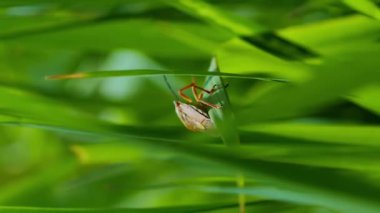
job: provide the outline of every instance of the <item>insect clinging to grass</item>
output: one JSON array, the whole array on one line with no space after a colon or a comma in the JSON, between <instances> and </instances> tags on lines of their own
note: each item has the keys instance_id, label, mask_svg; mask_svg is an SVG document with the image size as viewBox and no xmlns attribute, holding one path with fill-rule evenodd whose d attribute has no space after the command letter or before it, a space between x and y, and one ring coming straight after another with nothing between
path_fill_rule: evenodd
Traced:
<instances>
[{"instance_id":1,"label":"insect clinging to grass","mask_svg":"<svg viewBox=\"0 0 380 213\"><path fill-rule=\"evenodd\" d=\"M188 103L185 103L178 100L174 100L175 110L177 115L185 127L190 130L196 132L203 132L214 129L215 127L208 113L209 109L213 108L217 109L222 107L222 105L218 105L204 100L204 94L206 93L211 96L216 92L221 89L226 87L229 85L213 85L212 89L207 89L200 86L196 83L194 77L191 83L182 88L178 91L178 95ZM191 89L193 96L194 100L185 94L184 91Z\"/></svg>"}]
</instances>

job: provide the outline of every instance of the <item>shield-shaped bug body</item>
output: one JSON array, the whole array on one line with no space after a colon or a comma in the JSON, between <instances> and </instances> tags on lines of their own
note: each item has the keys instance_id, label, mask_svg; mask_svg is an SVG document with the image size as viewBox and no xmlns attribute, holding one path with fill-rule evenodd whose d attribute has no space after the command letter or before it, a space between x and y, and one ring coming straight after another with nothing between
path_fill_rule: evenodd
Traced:
<instances>
[{"instance_id":1,"label":"shield-shaped bug body","mask_svg":"<svg viewBox=\"0 0 380 213\"><path fill-rule=\"evenodd\" d=\"M214 125L209 116L208 113L205 112L198 108L193 105L183 103L179 101L174 101L175 108L177 115L186 128L192 131L196 132L200 132L209 130L214 129Z\"/></svg>"},{"instance_id":2,"label":"shield-shaped bug body","mask_svg":"<svg viewBox=\"0 0 380 213\"><path fill-rule=\"evenodd\" d=\"M179 118L186 128L192 131L197 132L202 132L214 129L214 125L208 113L208 109L213 108L220 108L221 106L210 103L203 100L203 94L206 93L210 95L223 87L218 87L215 84L210 91L197 85L193 79L193 82L179 90L178 92L181 97L189 103L185 103L178 101L174 101L176 113ZM190 104L194 101L191 98L184 94L184 90L191 89L196 103L194 104ZM199 94L197 90L201 91Z\"/></svg>"}]
</instances>

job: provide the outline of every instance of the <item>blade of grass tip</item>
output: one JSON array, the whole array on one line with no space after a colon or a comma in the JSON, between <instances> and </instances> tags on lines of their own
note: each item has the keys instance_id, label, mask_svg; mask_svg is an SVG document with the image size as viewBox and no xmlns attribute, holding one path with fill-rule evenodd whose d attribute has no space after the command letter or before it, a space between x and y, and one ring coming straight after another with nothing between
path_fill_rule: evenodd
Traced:
<instances>
[{"instance_id":1,"label":"blade of grass tip","mask_svg":"<svg viewBox=\"0 0 380 213\"><path fill-rule=\"evenodd\" d=\"M223 107L219 109L212 109L208 112L211 118L217 129L218 133L224 142L225 146L233 148L240 145L240 140L239 136L238 131L235 124L235 118L231 106L228 95L225 89L225 84L220 76L213 76L206 79L206 84L212 84L210 85L204 85L209 87L216 85L220 85L220 90L215 94ZM242 193L238 195L239 209L241 213L245 213L245 195ZM216 58L213 57L209 68L209 72L220 73ZM237 186L243 189L244 185L244 175L240 172L238 172L237 179Z\"/></svg>"},{"instance_id":2,"label":"blade of grass tip","mask_svg":"<svg viewBox=\"0 0 380 213\"><path fill-rule=\"evenodd\" d=\"M239 145L240 141L237 129L235 124L235 120L234 115L232 111L228 96L225 90L225 84L223 80L220 76L213 76L206 79L205 87L210 88L216 85L221 87L217 92L213 94L213 99L217 100L222 107L218 109L210 109L209 114L218 131L219 134L223 141L226 146L231 147ZM218 73L220 72L215 58L212 58L209 70L209 72L214 73Z\"/></svg>"}]
</instances>

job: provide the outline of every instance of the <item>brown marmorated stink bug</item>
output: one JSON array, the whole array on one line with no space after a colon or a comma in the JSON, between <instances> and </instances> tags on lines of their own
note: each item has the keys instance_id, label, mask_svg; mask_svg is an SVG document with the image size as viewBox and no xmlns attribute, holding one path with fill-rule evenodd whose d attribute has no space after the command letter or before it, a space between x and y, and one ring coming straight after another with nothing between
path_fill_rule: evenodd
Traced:
<instances>
[{"instance_id":1,"label":"brown marmorated stink bug","mask_svg":"<svg viewBox=\"0 0 380 213\"><path fill-rule=\"evenodd\" d=\"M177 115L186 128L192 131L197 132L204 132L215 128L213 123L207 111L211 108L216 108L216 109L221 107L221 105L217 105L203 100L204 92L212 96L215 92L224 87L224 88L228 85L222 86L215 85L209 90L204 88L197 85L193 79L192 83L184 87L178 91L178 94L188 103L184 103L178 100L174 101L175 109ZM195 100L195 104L192 99L183 92L191 88ZM200 90L200 93L197 91Z\"/></svg>"}]
</instances>

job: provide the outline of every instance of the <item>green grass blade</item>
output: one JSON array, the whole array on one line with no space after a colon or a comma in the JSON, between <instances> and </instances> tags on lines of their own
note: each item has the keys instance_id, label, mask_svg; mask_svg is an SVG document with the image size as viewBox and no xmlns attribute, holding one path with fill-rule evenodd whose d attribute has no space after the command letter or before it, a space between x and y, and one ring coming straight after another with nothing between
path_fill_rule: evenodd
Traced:
<instances>
[{"instance_id":1,"label":"green grass blade","mask_svg":"<svg viewBox=\"0 0 380 213\"><path fill-rule=\"evenodd\" d=\"M34 33L28 31L16 32L3 35L3 40L0 39L1 42L12 45L19 44L29 48L39 48L44 47L54 49L91 50L102 52L109 51L122 48L138 50L155 56L179 58L201 58L209 54L205 54L204 50L200 51L199 49L183 43L167 35L165 25L163 21L154 21L146 19L130 19L126 20L112 20L92 23L84 26L80 24L76 27L61 28L61 26L54 26L43 30L35 29L31 29ZM197 24L178 23L179 27L186 29L200 29L195 31L205 36L206 31L206 26ZM212 52L212 49L208 49L208 53ZM140 28L139 33L135 29ZM213 37L220 39L218 35ZM65 38L65 42L62 42L62 38ZM208 39L212 42L214 38ZM226 36L222 34L222 39ZM109 40L110 36L114 39ZM56 27L61 30L55 30ZM113 36L118 35L118 37Z\"/></svg>"},{"instance_id":2,"label":"green grass blade","mask_svg":"<svg viewBox=\"0 0 380 213\"><path fill-rule=\"evenodd\" d=\"M370 86L361 89L357 91L353 92L353 94L349 95L347 98L354 103L362 107L367 109L376 114L380 115L380 87L376 85L368 85Z\"/></svg>"},{"instance_id":3,"label":"green grass blade","mask_svg":"<svg viewBox=\"0 0 380 213\"><path fill-rule=\"evenodd\" d=\"M198 0L174 1L165 1L168 3L179 9L204 20L212 24L219 26L239 35L250 35L261 32L265 29L256 23L249 23L232 15L228 14L209 4L203 1Z\"/></svg>"},{"instance_id":4,"label":"green grass blade","mask_svg":"<svg viewBox=\"0 0 380 213\"><path fill-rule=\"evenodd\" d=\"M228 97L227 91L223 87L215 94L213 94L211 98L214 100L219 100L218 104L223 107L220 109L211 109L209 112L210 116L218 131L223 141L227 147L239 145L240 144L239 137L236 127L234 115L232 109L231 104ZM227 85L220 77L210 77L205 81L209 84L204 86L207 88L211 88L215 85ZM213 58L209 69L209 73L216 74L220 73L216 59L217 58Z\"/></svg>"},{"instance_id":5,"label":"green grass blade","mask_svg":"<svg viewBox=\"0 0 380 213\"><path fill-rule=\"evenodd\" d=\"M4 115L1 120L1 125L10 125L15 126L19 125L28 126L39 126L64 132L84 132L88 135L94 134L97 135L102 133L106 134L113 133L119 133L121 132L126 135L130 133L131 138L159 139L160 138L164 140L177 141L186 136L186 133L182 130L176 127L162 127L162 128L138 126L132 125L117 125L100 120L92 115L77 109L73 105L42 96L41 95L18 89L4 87L0 87L0 100L8 100L0 102L0 114ZM29 104L21 104L26 102Z\"/></svg>"},{"instance_id":6,"label":"green grass blade","mask_svg":"<svg viewBox=\"0 0 380 213\"><path fill-rule=\"evenodd\" d=\"M261 124L244 127L241 129L251 131L254 133L263 133L272 135L276 136L313 141L321 143L334 144L359 145L368 146L380 146L380 135L378 131L380 127L376 125L371 126L369 125L365 126L353 125L315 124L295 123L280 123L276 124Z\"/></svg>"},{"instance_id":7,"label":"green grass blade","mask_svg":"<svg viewBox=\"0 0 380 213\"><path fill-rule=\"evenodd\" d=\"M370 0L342 0L346 5L359 12L369 16L375 19L380 20L380 10L376 4Z\"/></svg>"},{"instance_id":8,"label":"green grass blade","mask_svg":"<svg viewBox=\"0 0 380 213\"><path fill-rule=\"evenodd\" d=\"M237 16L228 13L212 5L200 0L172 1L164 1L191 15L211 24L231 32L240 38L240 40L248 44L259 47L270 53L281 57L293 59L301 59L305 57L317 57L317 54L310 50L294 42L289 41L281 37L274 33L270 33L268 29L256 22L252 21L249 22Z\"/></svg>"},{"instance_id":9,"label":"green grass blade","mask_svg":"<svg viewBox=\"0 0 380 213\"><path fill-rule=\"evenodd\" d=\"M302 81L308 77L309 73L309 68L304 64L297 62L285 60L272 55L260 49L238 39L233 39L219 48L216 54L217 59L222 73L237 73L235 74L254 73L275 76L282 79L286 79L293 82L296 81Z\"/></svg>"},{"instance_id":10,"label":"green grass blade","mask_svg":"<svg viewBox=\"0 0 380 213\"><path fill-rule=\"evenodd\" d=\"M0 211L6 213L24 213L35 212L50 213L63 212L72 213L70 212L77 213L81 212L96 213L106 212L113 213L127 213L131 212L142 213L162 213L195 212L204 212L228 209L236 207L236 204L230 204L220 204L200 205L186 206L168 207L146 208L60 208L38 207L10 207L4 206L0 207ZM252 202L249 204L253 206L257 205L257 209L267 204L265 203L261 204L260 202Z\"/></svg>"},{"instance_id":11,"label":"green grass blade","mask_svg":"<svg viewBox=\"0 0 380 213\"><path fill-rule=\"evenodd\" d=\"M341 54L356 48L364 49L364 46L371 50L372 45L376 45L376 40L380 32L378 21L362 16L348 16L331 19L319 22L295 26L279 30L278 34L289 40L297 42L304 46L311 48L317 52L324 56L331 56L336 57L337 54Z\"/></svg>"},{"instance_id":12,"label":"green grass blade","mask_svg":"<svg viewBox=\"0 0 380 213\"><path fill-rule=\"evenodd\" d=\"M283 82L286 80L279 79L260 77L260 75L239 74L229 73L210 73L198 71L176 71L154 70L127 70L123 71L102 71L86 72L82 72L70 74L62 74L47 76L46 79L54 80L65 79L74 79L95 78L118 77L130 77L135 76L139 77L148 76L161 76L165 75L174 76L204 76L202 77L211 76L220 76L232 78L237 78L248 79L268 81L274 81Z\"/></svg>"},{"instance_id":13,"label":"green grass blade","mask_svg":"<svg viewBox=\"0 0 380 213\"><path fill-rule=\"evenodd\" d=\"M212 99L216 98L220 101L217 103L223 107L220 109L213 109L209 110L209 114L212 121L215 125L218 133L222 139L226 147L235 147L240 145L240 141L234 114L231 105L227 92L224 87L226 84L221 77L209 77L206 81L208 85L204 85L208 88L210 87L213 88L213 85L220 85L221 87L219 91L215 94L211 95ZM220 71L215 57L213 57L209 68L209 72L214 73L219 73ZM246 207L245 204L245 196L241 193L238 198L240 210L240 212L245 212ZM244 176L238 172L237 177L237 185L240 187L244 187Z\"/></svg>"},{"instance_id":14,"label":"green grass blade","mask_svg":"<svg viewBox=\"0 0 380 213\"><path fill-rule=\"evenodd\" d=\"M314 68L313 77L302 83L294 85L284 85L275 88L250 103L249 109L243 110L237 115L241 123L257 122L275 119L280 119L294 117L304 115L315 111L338 101L340 97L349 94L355 90L373 83L380 75L375 71L373 67L377 67L379 62L376 56L380 53L378 50L364 50L353 54L347 54L333 60L328 60L321 65ZM351 72L347 72L345 67L346 63L350 65ZM245 97L252 100L254 97ZM278 104L281 104L281 108L278 108Z\"/></svg>"}]
</instances>

